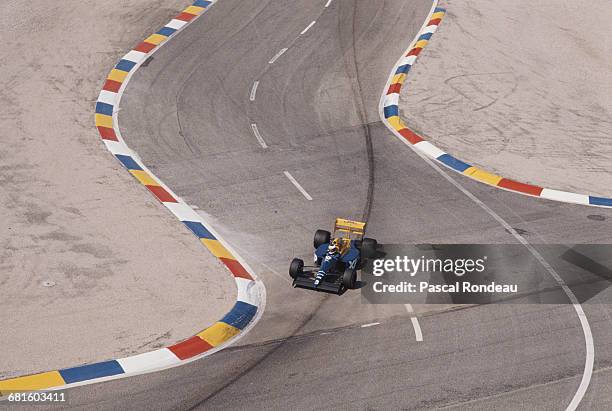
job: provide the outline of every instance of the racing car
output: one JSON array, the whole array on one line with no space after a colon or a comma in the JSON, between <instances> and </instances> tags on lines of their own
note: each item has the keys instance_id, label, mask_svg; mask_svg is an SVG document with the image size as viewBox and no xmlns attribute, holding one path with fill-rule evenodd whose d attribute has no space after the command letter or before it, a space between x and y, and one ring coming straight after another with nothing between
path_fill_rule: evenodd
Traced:
<instances>
[{"instance_id":1,"label":"racing car","mask_svg":"<svg viewBox=\"0 0 612 411\"><path fill-rule=\"evenodd\" d=\"M334 225L333 234L325 230L319 230L315 232L313 244L315 250L314 255L314 266L306 267L303 260L295 257L290 264L289 273L292 279L294 287L342 295L346 290L355 288L357 283L357 272L363 265L364 260L375 256L377 245L377 241L372 238L364 238L366 223L337 218Z\"/></svg>"}]
</instances>

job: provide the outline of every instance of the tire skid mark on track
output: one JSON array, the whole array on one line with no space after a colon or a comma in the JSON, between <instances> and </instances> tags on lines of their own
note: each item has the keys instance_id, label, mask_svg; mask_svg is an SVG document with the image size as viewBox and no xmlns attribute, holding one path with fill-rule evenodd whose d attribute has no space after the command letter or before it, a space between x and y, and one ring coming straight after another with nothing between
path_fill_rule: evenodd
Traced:
<instances>
[{"instance_id":1,"label":"tire skid mark on track","mask_svg":"<svg viewBox=\"0 0 612 411\"><path fill-rule=\"evenodd\" d=\"M254 361L254 363L239 372L236 376L232 378L212 393L203 398L192 398L192 402L195 400L193 404L188 410L190 411L198 408L204 404L209 400L213 398L235 383L241 378L249 373L265 361L279 349L285 345L291 338L295 338L296 335L307 326L318 313L323 305L330 299L331 295L325 295L320 301L313 311L305 318L292 334L292 336L281 340L277 345L273 347L260 358Z\"/></svg>"},{"instance_id":2,"label":"tire skid mark on track","mask_svg":"<svg viewBox=\"0 0 612 411\"><path fill-rule=\"evenodd\" d=\"M296 335L307 326L318 313L323 305L328 301L331 296L325 295L314 310L310 314L295 330L291 336L277 341L278 343L269 351L245 370L241 370L235 377L225 383L211 394L201 399L192 398L193 404L188 410L197 409L235 383L241 378L249 373L265 361L275 352L290 340L301 337ZM364 104L360 93L359 101L362 108L361 115L363 120L367 143L368 151L368 159L370 174L368 185L368 193L362 219L362 221L368 221L372 205L374 179L373 170L374 166L372 140L370 133L370 125L366 120ZM269 68L267 66L258 77L260 80ZM333 0L329 0L323 8L328 8ZM265 345L275 344L275 342L267 342ZM297 41L297 37L288 48ZM356 67L356 60L352 63ZM355 53L353 53L353 61L355 58ZM323 335L328 333L319 333Z\"/></svg>"},{"instance_id":3,"label":"tire skid mark on track","mask_svg":"<svg viewBox=\"0 0 612 411\"><path fill-rule=\"evenodd\" d=\"M357 7L353 7L351 36L352 36L351 53L346 53L344 57L346 69L348 73L352 73L355 75L349 75L351 82L351 87L357 108L358 115L361 121L364 135L367 156L368 168L368 186L365 204L362 214L361 221L368 223L370 217L374 198L375 172L374 155L371 126L367 119L367 112L363 96L364 95L361 83L361 78L359 68L357 62L356 31Z\"/></svg>"}]
</instances>

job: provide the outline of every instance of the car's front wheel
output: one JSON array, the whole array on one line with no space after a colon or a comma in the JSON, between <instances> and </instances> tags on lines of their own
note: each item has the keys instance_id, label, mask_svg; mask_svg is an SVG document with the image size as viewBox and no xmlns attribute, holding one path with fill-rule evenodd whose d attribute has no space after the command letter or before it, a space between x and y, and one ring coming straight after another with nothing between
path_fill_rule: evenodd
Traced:
<instances>
[{"instance_id":1,"label":"car's front wheel","mask_svg":"<svg viewBox=\"0 0 612 411\"><path fill-rule=\"evenodd\" d=\"M294 279L303 274L304 261L300 259L296 258L294 258L291 263L290 265L289 272L290 277Z\"/></svg>"}]
</instances>

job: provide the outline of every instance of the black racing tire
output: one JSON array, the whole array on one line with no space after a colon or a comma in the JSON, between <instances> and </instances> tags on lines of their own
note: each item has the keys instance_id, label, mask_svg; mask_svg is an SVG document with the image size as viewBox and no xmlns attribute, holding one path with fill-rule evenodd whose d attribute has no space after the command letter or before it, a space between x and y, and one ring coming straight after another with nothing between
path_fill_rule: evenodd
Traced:
<instances>
[{"instance_id":1,"label":"black racing tire","mask_svg":"<svg viewBox=\"0 0 612 411\"><path fill-rule=\"evenodd\" d=\"M323 230L318 230L315 232L313 244L315 249L317 249L320 245L324 244L329 243L331 238L331 234L329 231Z\"/></svg>"},{"instance_id":2,"label":"black racing tire","mask_svg":"<svg viewBox=\"0 0 612 411\"><path fill-rule=\"evenodd\" d=\"M342 283L343 287L347 289L351 289L355 288L357 275L356 270L347 267L344 272L342 279Z\"/></svg>"},{"instance_id":3,"label":"black racing tire","mask_svg":"<svg viewBox=\"0 0 612 411\"><path fill-rule=\"evenodd\" d=\"M294 279L303 274L304 261L300 259L296 258L294 258L291 263L290 265L289 272L290 277Z\"/></svg>"},{"instance_id":4,"label":"black racing tire","mask_svg":"<svg viewBox=\"0 0 612 411\"><path fill-rule=\"evenodd\" d=\"M375 239L367 238L363 238L361 246L361 251L363 259L364 258L372 258L375 256L377 247L378 245L376 240Z\"/></svg>"}]
</instances>

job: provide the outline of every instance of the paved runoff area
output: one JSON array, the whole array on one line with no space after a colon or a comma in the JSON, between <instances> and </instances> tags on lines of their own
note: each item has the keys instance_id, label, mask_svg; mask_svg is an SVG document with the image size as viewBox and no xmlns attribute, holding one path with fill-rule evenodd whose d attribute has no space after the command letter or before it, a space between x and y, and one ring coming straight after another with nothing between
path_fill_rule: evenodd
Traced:
<instances>
[{"instance_id":1,"label":"paved runoff area","mask_svg":"<svg viewBox=\"0 0 612 411\"><path fill-rule=\"evenodd\" d=\"M4 333L0 333L0 378L77 365L153 350L190 336L222 317L235 302L235 285L231 276L185 227L179 222L142 186L133 179L103 146L94 124L94 104L105 77L119 57L187 5L187 1L153 1L149 0L30 2L25 13L23 2L8 0L0 3L1 39L0 89L2 144L0 148L0 294L0 308Z\"/></svg>"},{"instance_id":2,"label":"paved runoff area","mask_svg":"<svg viewBox=\"0 0 612 411\"><path fill-rule=\"evenodd\" d=\"M441 28L420 57L402 90L401 107L403 117L408 125L448 153L486 170L514 180L566 191L605 197L612 197L612 174L609 167L612 162L612 85L610 71L612 51L609 3L604 0L563 2L552 0L534 2L525 0L498 2L483 0L442 2L449 9Z\"/></svg>"}]
</instances>

